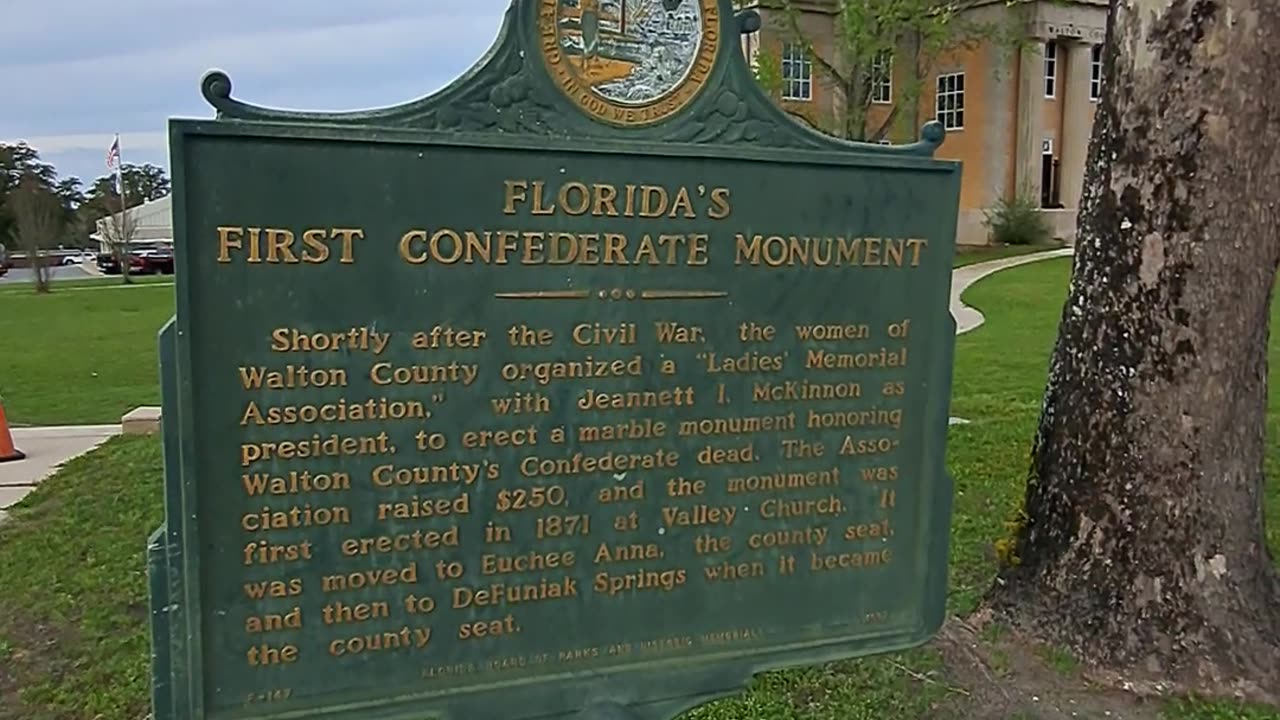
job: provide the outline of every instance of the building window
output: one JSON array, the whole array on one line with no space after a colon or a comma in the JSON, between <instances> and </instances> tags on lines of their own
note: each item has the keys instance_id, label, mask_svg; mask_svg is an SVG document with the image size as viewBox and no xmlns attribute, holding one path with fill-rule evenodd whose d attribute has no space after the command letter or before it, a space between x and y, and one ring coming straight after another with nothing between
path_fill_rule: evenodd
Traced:
<instances>
[{"instance_id":1,"label":"building window","mask_svg":"<svg viewBox=\"0 0 1280 720\"><path fill-rule=\"evenodd\" d=\"M888 51L882 51L872 60L871 77L872 102L879 104L892 104L892 66L893 60L892 53Z\"/></svg>"},{"instance_id":2,"label":"building window","mask_svg":"<svg viewBox=\"0 0 1280 720\"><path fill-rule=\"evenodd\" d=\"M938 76L936 84L937 88L936 97L936 117L946 130L961 130L964 126L964 73L954 73Z\"/></svg>"},{"instance_id":3,"label":"building window","mask_svg":"<svg viewBox=\"0 0 1280 720\"><path fill-rule=\"evenodd\" d=\"M1044 46L1044 71L1045 93L1045 98L1054 98L1056 94L1057 60L1057 43L1053 41L1047 41Z\"/></svg>"},{"instance_id":4,"label":"building window","mask_svg":"<svg viewBox=\"0 0 1280 720\"><path fill-rule=\"evenodd\" d=\"M1091 49L1090 76L1090 97L1091 101L1099 101L1101 96L1102 74L1102 53L1103 47L1100 45L1094 45Z\"/></svg>"},{"instance_id":5,"label":"building window","mask_svg":"<svg viewBox=\"0 0 1280 720\"><path fill-rule=\"evenodd\" d=\"M812 61L802 44L794 43L788 43L783 46L782 58L783 100L807 101L812 99Z\"/></svg>"}]
</instances>

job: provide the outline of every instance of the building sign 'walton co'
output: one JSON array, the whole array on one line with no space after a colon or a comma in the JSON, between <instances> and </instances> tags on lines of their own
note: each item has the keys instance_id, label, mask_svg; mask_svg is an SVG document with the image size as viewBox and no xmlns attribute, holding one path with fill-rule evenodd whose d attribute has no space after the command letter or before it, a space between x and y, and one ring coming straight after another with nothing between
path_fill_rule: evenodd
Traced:
<instances>
[{"instance_id":1,"label":"building sign 'walton co'","mask_svg":"<svg viewBox=\"0 0 1280 720\"><path fill-rule=\"evenodd\" d=\"M515 0L496 45L467 75L435 95L397 107L331 115L270 110L233 99L228 77L211 72L202 88L218 119L172 121L178 314L161 335L167 518L150 543L157 719L248 718L662 718L742 688L760 670L901 649L926 641L943 620L950 490L943 464L954 327L947 309L960 168L931 158L943 134L931 123L918 144L888 147L849 144L817 134L787 119L755 85L735 39L759 20L721 0Z\"/></svg>"}]
</instances>

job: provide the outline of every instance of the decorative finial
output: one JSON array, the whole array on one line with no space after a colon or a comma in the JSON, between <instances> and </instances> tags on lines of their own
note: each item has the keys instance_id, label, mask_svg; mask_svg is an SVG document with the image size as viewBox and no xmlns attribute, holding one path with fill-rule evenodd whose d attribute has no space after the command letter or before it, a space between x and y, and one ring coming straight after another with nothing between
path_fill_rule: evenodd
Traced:
<instances>
[{"instance_id":1,"label":"decorative finial","mask_svg":"<svg viewBox=\"0 0 1280 720\"><path fill-rule=\"evenodd\" d=\"M936 147L941 145L945 139L946 135L946 131L943 125L937 120L931 120L922 127L921 136L923 141Z\"/></svg>"},{"instance_id":2,"label":"decorative finial","mask_svg":"<svg viewBox=\"0 0 1280 720\"><path fill-rule=\"evenodd\" d=\"M204 75L201 82L201 88L202 94L206 101L218 109L231 97L232 87L231 79L225 72L218 70L211 70Z\"/></svg>"}]
</instances>

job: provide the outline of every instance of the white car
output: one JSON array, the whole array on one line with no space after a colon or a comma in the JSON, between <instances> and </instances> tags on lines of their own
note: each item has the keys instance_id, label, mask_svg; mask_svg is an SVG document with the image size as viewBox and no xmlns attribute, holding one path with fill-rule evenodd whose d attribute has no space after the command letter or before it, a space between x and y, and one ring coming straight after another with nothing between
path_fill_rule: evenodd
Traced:
<instances>
[{"instance_id":1,"label":"white car","mask_svg":"<svg viewBox=\"0 0 1280 720\"><path fill-rule=\"evenodd\" d=\"M60 264L66 266L96 262L96 255L90 251L84 250L64 257Z\"/></svg>"}]
</instances>

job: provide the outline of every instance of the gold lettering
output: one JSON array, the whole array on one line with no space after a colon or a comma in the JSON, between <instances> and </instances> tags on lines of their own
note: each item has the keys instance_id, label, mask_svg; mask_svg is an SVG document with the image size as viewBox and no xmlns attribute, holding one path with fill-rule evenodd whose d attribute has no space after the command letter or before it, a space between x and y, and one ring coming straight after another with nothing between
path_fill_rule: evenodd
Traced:
<instances>
[{"instance_id":1,"label":"gold lettering","mask_svg":"<svg viewBox=\"0 0 1280 720\"><path fill-rule=\"evenodd\" d=\"M438 262L445 264L454 264L462 258L465 249L461 236L456 232L447 228L434 232L429 241L432 257ZM442 250L442 239L449 240L453 251L453 255L446 255Z\"/></svg>"},{"instance_id":2,"label":"gold lettering","mask_svg":"<svg viewBox=\"0 0 1280 720\"><path fill-rule=\"evenodd\" d=\"M509 614L502 620L463 622L458 629L458 638L463 640L477 638L514 634L520 632L520 627L515 623L513 615Z\"/></svg>"},{"instance_id":3,"label":"gold lettering","mask_svg":"<svg viewBox=\"0 0 1280 720\"><path fill-rule=\"evenodd\" d=\"M594 592L610 597L634 591L655 591L663 593L672 592L687 582L687 573L684 568L663 570L642 570L636 572L616 575L606 572L597 573L594 577L592 587Z\"/></svg>"},{"instance_id":4,"label":"gold lettering","mask_svg":"<svg viewBox=\"0 0 1280 720\"><path fill-rule=\"evenodd\" d=\"M243 236L244 230L242 227L222 226L217 227L219 251L217 261L220 263L230 263L230 251L233 249L242 249L243 245Z\"/></svg>"},{"instance_id":5,"label":"gold lettering","mask_svg":"<svg viewBox=\"0 0 1280 720\"><path fill-rule=\"evenodd\" d=\"M724 562L718 565L707 566L703 568L705 579L709 582L731 582L744 579L764 577L766 573L764 563L760 561L755 561L748 563L736 563Z\"/></svg>"},{"instance_id":6,"label":"gold lettering","mask_svg":"<svg viewBox=\"0 0 1280 720\"><path fill-rule=\"evenodd\" d=\"M815 551L810 551L810 569L815 572L829 571L839 569L861 569L887 565L892 559L892 552L890 548L885 549L862 552L827 554L821 554Z\"/></svg>"},{"instance_id":7,"label":"gold lettering","mask_svg":"<svg viewBox=\"0 0 1280 720\"><path fill-rule=\"evenodd\" d=\"M430 550L444 547L455 548L459 547L459 530L456 524L444 530L415 530L411 533L368 537L350 538L342 541L340 547L342 554L349 557L386 553L418 552L424 550Z\"/></svg>"},{"instance_id":8,"label":"gold lettering","mask_svg":"<svg viewBox=\"0 0 1280 720\"><path fill-rule=\"evenodd\" d=\"M582 183L574 181L567 183L560 188L558 199L559 205L567 214L575 216L586 214L591 206L591 196L586 186ZM571 202L571 195L575 191L577 196L576 201Z\"/></svg>"},{"instance_id":9,"label":"gold lettering","mask_svg":"<svg viewBox=\"0 0 1280 720\"><path fill-rule=\"evenodd\" d=\"M279 263L282 257L285 264L295 264L299 262L291 247L295 240L294 234L290 230L270 228L266 232L267 256L267 263Z\"/></svg>"},{"instance_id":10,"label":"gold lettering","mask_svg":"<svg viewBox=\"0 0 1280 720\"><path fill-rule=\"evenodd\" d=\"M627 238L623 235L610 233L605 235L605 244L603 262L605 264L617 264L624 265L628 264L626 257L624 253L627 242Z\"/></svg>"},{"instance_id":11,"label":"gold lettering","mask_svg":"<svg viewBox=\"0 0 1280 720\"><path fill-rule=\"evenodd\" d=\"M691 266L699 266L708 264L709 235L705 234L692 234L688 236L689 250L687 264Z\"/></svg>"},{"instance_id":12,"label":"gold lettering","mask_svg":"<svg viewBox=\"0 0 1280 720\"><path fill-rule=\"evenodd\" d=\"M505 193L504 214L513 216L516 212L516 203L526 201L526 190L529 184L524 180L506 180L504 184L505 188Z\"/></svg>"},{"instance_id":13,"label":"gold lettering","mask_svg":"<svg viewBox=\"0 0 1280 720\"><path fill-rule=\"evenodd\" d=\"M661 217L665 213L670 201L669 196L665 188L658 186L647 186L641 186L640 207L640 217L649 218Z\"/></svg>"},{"instance_id":14,"label":"gold lettering","mask_svg":"<svg viewBox=\"0 0 1280 720\"><path fill-rule=\"evenodd\" d=\"M251 227L248 230L250 247L247 262L252 263L261 263L260 248L260 240L261 228Z\"/></svg>"},{"instance_id":15,"label":"gold lettering","mask_svg":"<svg viewBox=\"0 0 1280 720\"><path fill-rule=\"evenodd\" d=\"M605 216L614 217L618 216L618 212L616 208L615 203L618 193L616 186L597 184L593 186L594 192L594 203L593 216Z\"/></svg>"},{"instance_id":16,"label":"gold lettering","mask_svg":"<svg viewBox=\"0 0 1280 720\"><path fill-rule=\"evenodd\" d=\"M319 229L311 229L304 231L302 241L305 247L301 256L304 262L317 264L325 262L330 257L330 249L324 241L327 235L326 231Z\"/></svg>"},{"instance_id":17,"label":"gold lettering","mask_svg":"<svg viewBox=\"0 0 1280 720\"><path fill-rule=\"evenodd\" d=\"M291 664L297 661L299 653L297 647L291 644L287 644L277 647L265 644L251 646L246 653L246 662L251 667L266 666L282 664Z\"/></svg>"},{"instance_id":18,"label":"gold lettering","mask_svg":"<svg viewBox=\"0 0 1280 720\"><path fill-rule=\"evenodd\" d=\"M542 181L536 181L532 183L533 189L533 208L530 214L537 215L552 215L555 211L554 205L550 206L544 206L543 199L543 195L546 184Z\"/></svg>"},{"instance_id":19,"label":"gold lettering","mask_svg":"<svg viewBox=\"0 0 1280 720\"><path fill-rule=\"evenodd\" d=\"M355 262L354 249L354 240L359 239L364 239L365 234L363 229L355 228L334 228L332 232L333 237L342 239L342 250L339 262L343 264L351 264Z\"/></svg>"},{"instance_id":20,"label":"gold lettering","mask_svg":"<svg viewBox=\"0 0 1280 720\"><path fill-rule=\"evenodd\" d=\"M731 208L729 203L730 193L729 188L719 187L711 190L710 196L711 206L708 212L708 216L713 219L723 219L728 217L731 213Z\"/></svg>"},{"instance_id":21,"label":"gold lettering","mask_svg":"<svg viewBox=\"0 0 1280 720\"><path fill-rule=\"evenodd\" d=\"M815 267L903 267L909 250L911 259L909 266L918 267L922 248L927 246L927 240L907 239L789 236L753 234L750 238L739 232L735 239L735 264L774 267L801 265Z\"/></svg>"},{"instance_id":22,"label":"gold lettering","mask_svg":"<svg viewBox=\"0 0 1280 720\"><path fill-rule=\"evenodd\" d=\"M668 217L674 218L681 214L686 218L696 218L697 214L694 210L688 189L684 187L680 187L673 202Z\"/></svg>"},{"instance_id":23,"label":"gold lettering","mask_svg":"<svg viewBox=\"0 0 1280 720\"><path fill-rule=\"evenodd\" d=\"M521 262L524 264L540 264L544 262L542 254L545 248L541 237L531 238L524 245L524 250ZM499 235L509 235L514 243L517 233L503 233Z\"/></svg>"},{"instance_id":24,"label":"gold lettering","mask_svg":"<svg viewBox=\"0 0 1280 720\"><path fill-rule=\"evenodd\" d=\"M413 247L414 243L425 243L427 238L427 232L424 230L414 230L406 233L402 236L399 245L399 253L402 259L411 264L421 264L426 263L428 259L428 255L425 251L416 253L414 252Z\"/></svg>"},{"instance_id":25,"label":"gold lettering","mask_svg":"<svg viewBox=\"0 0 1280 720\"><path fill-rule=\"evenodd\" d=\"M427 647L431 641L433 632L430 627L411 627L407 625L396 631L387 631L353 636L331 641L327 647L329 654L335 657L350 655L362 655L380 652L408 650L421 650Z\"/></svg>"}]
</instances>

